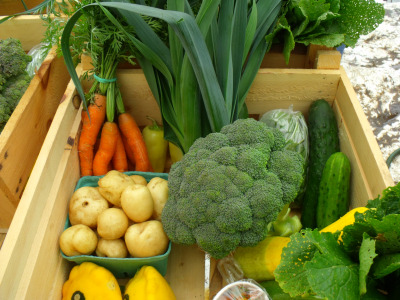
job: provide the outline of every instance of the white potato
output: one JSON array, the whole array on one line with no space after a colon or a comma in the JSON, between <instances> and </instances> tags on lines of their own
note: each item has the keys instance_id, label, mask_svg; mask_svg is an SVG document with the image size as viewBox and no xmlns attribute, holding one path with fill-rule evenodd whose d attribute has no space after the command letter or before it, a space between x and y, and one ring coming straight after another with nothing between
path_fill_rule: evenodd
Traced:
<instances>
[{"instance_id":1,"label":"white potato","mask_svg":"<svg viewBox=\"0 0 400 300\"><path fill-rule=\"evenodd\" d=\"M81 224L77 224L70 227L63 231L60 237L59 241L60 247L63 253L67 256L88 255L94 252L97 246L98 239L96 233L89 227L85 225Z\"/></svg>"},{"instance_id":2,"label":"white potato","mask_svg":"<svg viewBox=\"0 0 400 300\"><path fill-rule=\"evenodd\" d=\"M124 258L128 256L128 251L125 243L123 239L115 239L109 240L101 238L98 242L98 244L96 250L96 255L100 257L101 257Z\"/></svg>"},{"instance_id":3,"label":"white potato","mask_svg":"<svg viewBox=\"0 0 400 300\"><path fill-rule=\"evenodd\" d=\"M117 239L123 237L129 225L129 221L127 216L122 209L114 207L113 208L109 208L105 210L98 216L97 227L97 231L100 236L105 239Z\"/></svg>"},{"instance_id":4,"label":"white potato","mask_svg":"<svg viewBox=\"0 0 400 300\"><path fill-rule=\"evenodd\" d=\"M100 194L97 188L88 186L84 186L76 190L73 194L70 200L69 207L69 217L71 225L82 224L86 225L92 228L96 228L97 224L97 218L100 213L109 207L108 201Z\"/></svg>"},{"instance_id":5,"label":"white potato","mask_svg":"<svg viewBox=\"0 0 400 300\"><path fill-rule=\"evenodd\" d=\"M116 207L121 207L121 194L124 189L129 186L134 184L134 181L127 175L121 172L115 170L111 170L103 177L99 179L98 183L99 187L99 191L103 197Z\"/></svg>"},{"instance_id":6,"label":"white potato","mask_svg":"<svg viewBox=\"0 0 400 300\"><path fill-rule=\"evenodd\" d=\"M130 226L127 231L125 235L125 242L127 246L129 252L132 257L148 257L160 255L166 252L168 246L169 240L166 234L163 229L162 222L155 220L151 220L144 222L135 224Z\"/></svg>"},{"instance_id":7,"label":"white potato","mask_svg":"<svg viewBox=\"0 0 400 300\"><path fill-rule=\"evenodd\" d=\"M150 192L147 186L139 185L136 184L128 186L122 193L121 196L121 204L122 208L126 214L132 221L137 222L143 222L147 220L151 217L153 213L154 205L152 197Z\"/></svg>"},{"instance_id":8,"label":"white potato","mask_svg":"<svg viewBox=\"0 0 400 300\"><path fill-rule=\"evenodd\" d=\"M147 181L143 176L139 175L130 175L130 179L131 177L135 183L136 184L145 185L145 186L147 185Z\"/></svg>"},{"instance_id":9,"label":"white potato","mask_svg":"<svg viewBox=\"0 0 400 300\"><path fill-rule=\"evenodd\" d=\"M148 182L147 186L152 196L154 207L152 218L161 221L161 214L166 202L168 198L168 181L160 177L154 177Z\"/></svg>"}]
</instances>

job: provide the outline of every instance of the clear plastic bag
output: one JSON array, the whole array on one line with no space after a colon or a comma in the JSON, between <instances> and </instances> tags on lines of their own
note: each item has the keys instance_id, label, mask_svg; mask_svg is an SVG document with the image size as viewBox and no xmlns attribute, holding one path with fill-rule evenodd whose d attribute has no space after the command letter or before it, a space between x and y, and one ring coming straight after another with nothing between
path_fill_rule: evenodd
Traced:
<instances>
[{"instance_id":1,"label":"clear plastic bag","mask_svg":"<svg viewBox=\"0 0 400 300\"><path fill-rule=\"evenodd\" d=\"M253 300L266 300L271 299L265 289L255 281L251 279L244 279L243 272L236 260L232 256L228 256L218 261L217 267L221 275L224 282L228 283L225 287L221 289L217 295L212 300L242 300L246 299Z\"/></svg>"},{"instance_id":2,"label":"clear plastic bag","mask_svg":"<svg viewBox=\"0 0 400 300\"><path fill-rule=\"evenodd\" d=\"M41 43L31 48L31 50L27 53L32 57L32 61L27 65L26 69L28 73L31 77L33 77L39 68L46 57L49 51L48 47L47 47L42 43Z\"/></svg>"},{"instance_id":3,"label":"clear plastic bag","mask_svg":"<svg viewBox=\"0 0 400 300\"><path fill-rule=\"evenodd\" d=\"M242 300L246 299L253 300L271 300L271 299L265 289L261 286L255 281L250 279L243 279L229 284L219 291L219 293L215 296L213 300Z\"/></svg>"}]
</instances>

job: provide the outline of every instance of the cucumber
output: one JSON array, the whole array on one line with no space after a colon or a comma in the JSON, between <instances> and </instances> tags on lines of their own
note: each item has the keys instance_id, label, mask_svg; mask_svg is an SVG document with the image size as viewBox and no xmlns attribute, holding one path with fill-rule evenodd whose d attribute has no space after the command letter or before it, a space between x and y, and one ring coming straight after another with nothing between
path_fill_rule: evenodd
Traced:
<instances>
[{"instance_id":1,"label":"cucumber","mask_svg":"<svg viewBox=\"0 0 400 300\"><path fill-rule=\"evenodd\" d=\"M324 168L320 184L316 218L318 228L323 228L337 221L337 220L348 212L350 196L349 192L350 190L350 175L351 171L350 162L346 155L340 151L331 155L327 161Z\"/></svg>"},{"instance_id":2,"label":"cucumber","mask_svg":"<svg viewBox=\"0 0 400 300\"><path fill-rule=\"evenodd\" d=\"M310 107L308 120L309 138L309 162L307 176L306 188L303 200L301 221L304 228L316 228L316 214L320 182L325 164L329 157L334 153L340 151L339 144L338 128L336 119L333 111L329 103L324 98L313 102Z\"/></svg>"}]
</instances>

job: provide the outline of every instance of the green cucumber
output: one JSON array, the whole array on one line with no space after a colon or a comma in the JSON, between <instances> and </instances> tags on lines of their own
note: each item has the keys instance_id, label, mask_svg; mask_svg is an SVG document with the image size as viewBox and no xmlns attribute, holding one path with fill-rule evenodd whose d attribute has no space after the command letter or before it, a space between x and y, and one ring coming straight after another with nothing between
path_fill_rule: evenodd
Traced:
<instances>
[{"instance_id":1,"label":"green cucumber","mask_svg":"<svg viewBox=\"0 0 400 300\"><path fill-rule=\"evenodd\" d=\"M321 99L313 102L310 107L308 120L309 138L309 161L307 177L306 188L303 200L301 221L304 228L316 228L316 214L320 182L325 164L329 157L334 153L340 151L339 144L338 128L336 119L333 111L330 105L326 100Z\"/></svg>"},{"instance_id":2,"label":"green cucumber","mask_svg":"<svg viewBox=\"0 0 400 300\"><path fill-rule=\"evenodd\" d=\"M341 152L336 152L330 156L325 165L320 184L318 201L316 219L318 228L324 228L338 220L341 217L347 213L350 200L350 175L351 171L350 162L346 155Z\"/></svg>"}]
</instances>

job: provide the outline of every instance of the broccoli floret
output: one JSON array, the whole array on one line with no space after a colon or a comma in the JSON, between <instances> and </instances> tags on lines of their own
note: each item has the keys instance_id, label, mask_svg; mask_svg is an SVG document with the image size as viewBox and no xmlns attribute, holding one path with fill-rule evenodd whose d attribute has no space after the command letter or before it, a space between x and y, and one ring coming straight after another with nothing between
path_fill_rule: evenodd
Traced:
<instances>
[{"instance_id":1,"label":"broccoli floret","mask_svg":"<svg viewBox=\"0 0 400 300\"><path fill-rule=\"evenodd\" d=\"M166 233L172 242L189 245L197 243L199 247L217 259L223 258L239 246L254 246L267 236L269 223L275 220L285 204L294 200L303 178L303 157L294 151L282 150L283 134L254 119L241 119L223 127L219 133L213 133L197 140L179 162L172 165L169 175L169 197L162 213L162 222Z\"/></svg>"},{"instance_id":2,"label":"broccoli floret","mask_svg":"<svg viewBox=\"0 0 400 300\"><path fill-rule=\"evenodd\" d=\"M4 127L25 91L29 84L31 79L26 70L27 64L31 61L31 57L25 53L21 45L20 41L13 38L2 40L0 40L0 133Z\"/></svg>"},{"instance_id":3,"label":"broccoli floret","mask_svg":"<svg viewBox=\"0 0 400 300\"><path fill-rule=\"evenodd\" d=\"M280 150L272 153L270 159L268 163L268 169L277 175L282 183L283 199L284 204L287 204L293 201L296 197L299 191L301 185L304 179L303 175L304 169L304 159L298 152L286 150Z\"/></svg>"},{"instance_id":4,"label":"broccoli floret","mask_svg":"<svg viewBox=\"0 0 400 300\"><path fill-rule=\"evenodd\" d=\"M33 58L25 53L23 49L20 41L14 38L7 38L9 39L0 40L0 73L3 78L7 81L8 78L24 73L27 65Z\"/></svg>"}]
</instances>

